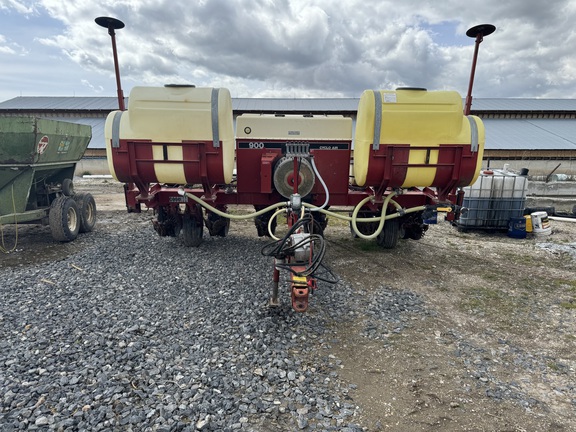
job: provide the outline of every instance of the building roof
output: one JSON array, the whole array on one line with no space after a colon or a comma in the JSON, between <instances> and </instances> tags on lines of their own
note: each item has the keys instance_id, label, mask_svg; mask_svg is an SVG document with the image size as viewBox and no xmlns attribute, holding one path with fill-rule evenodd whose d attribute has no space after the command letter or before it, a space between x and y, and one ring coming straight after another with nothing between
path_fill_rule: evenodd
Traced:
<instances>
[{"instance_id":1,"label":"building roof","mask_svg":"<svg viewBox=\"0 0 576 432\"><path fill-rule=\"evenodd\" d=\"M297 113L320 112L344 112L355 113L360 98L232 98L234 112L293 112ZM42 111L109 111L118 109L118 101L116 97L33 97L21 96L0 103L0 111L9 110ZM576 112L576 99L554 99L474 98L471 109L474 112ZM129 98L125 98L126 106Z\"/></svg>"},{"instance_id":2,"label":"building roof","mask_svg":"<svg viewBox=\"0 0 576 432\"><path fill-rule=\"evenodd\" d=\"M0 111L7 110L44 111L111 111L118 108L118 99L113 97L24 97L20 96L0 103Z\"/></svg>"},{"instance_id":3,"label":"building roof","mask_svg":"<svg viewBox=\"0 0 576 432\"><path fill-rule=\"evenodd\" d=\"M325 98L303 99L273 98L233 98L233 111L258 113L263 112L291 112L298 113L321 112L347 112L352 113L356 112L359 98ZM13 111L40 111L44 112L65 111L110 111L118 109L118 99L113 97L17 97L0 103L0 111L8 110ZM128 98L124 98L127 107Z\"/></svg>"}]
</instances>

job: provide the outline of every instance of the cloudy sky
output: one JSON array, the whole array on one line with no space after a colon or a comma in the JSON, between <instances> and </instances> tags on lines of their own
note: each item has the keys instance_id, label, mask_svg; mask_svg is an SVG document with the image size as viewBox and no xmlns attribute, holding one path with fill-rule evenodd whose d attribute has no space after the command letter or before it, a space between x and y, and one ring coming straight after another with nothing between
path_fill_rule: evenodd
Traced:
<instances>
[{"instance_id":1,"label":"cloudy sky","mask_svg":"<svg viewBox=\"0 0 576 432\"><path fill-rule=\"evenodd\" d=\"M76 0L0 0L0 102L18 96L116 96L110 38L106 30L96 25L94 19L100 16L115 16L127 25L116 33L124 95L135 85L162 85L166 83L190 83L199 86L228 87L234 97L358 97L365 88L391 89L401 86L424 87L430 89L455 89L465 96L475 42L464 33L475 24L493 23L498 29L481 44L474 97L515 97L576 98L576 0L491 0L473 1L453 0Z\"/></svg>"}]
</instances>

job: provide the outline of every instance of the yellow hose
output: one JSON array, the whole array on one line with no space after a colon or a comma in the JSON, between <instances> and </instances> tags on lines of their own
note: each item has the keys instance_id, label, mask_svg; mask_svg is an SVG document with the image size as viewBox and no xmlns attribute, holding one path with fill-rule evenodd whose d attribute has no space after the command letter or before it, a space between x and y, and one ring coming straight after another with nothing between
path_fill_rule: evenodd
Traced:
<instances>
[{"instance_id":1,"label":"yellow hose","mask_svg":"<svg viewBox=\"0 0 576 432\"><path fill-rule=\"evenodd\" d=\"M269 219L267 227L268 231L269 234L271 238L277 241L280 240L280 239L276 237L272 231L272 222L277 216L285 211L285 209L279 209L281 210L277 210Z\"/></svg>"},{"instance_id":2,"label":"yellow hose","mask_svg":"<svg viewBox=\"0 0 576 432\"><path fill-rule=\"evenodd\" d=\"M208 204L201 199L190 193L185 193L185 195L212 212L226 218L233 220L242 220L256 217L267 212L278 208L287 206L287 202L282 202L274 204L263 209L249 214L243 215L234 215L227 213L223 212L212 206Z\"/></svg>"},{"instance_id":3,"label":"yellow hose","mask_svg":"<svg viewBox=\"0 0 576 432\"><path fill-rule=\"evenodd\" d=\"M384 226L386 219L386 213L388 204L394 195L396 195L395 192L391 192L385 199L382 205L382 210L378 227L373 234L369 235L365 235L360 232L357 227L357 217L358 213L364 204L373 197L368 197L361 201L354 209L352 215L351 226L355 234L359 237L367 240L376 238L381 232ZM388 219L392 219L389 216Z\"/></svg>"},{"instance_id":4,"label":"yellow hose","mask_svg":"<svg viewBox=\"0 0 576 432\"><path fill-rule=\"evenodd\" d=\"M360 202L355 208L351 217L337 213L322 209L318 211L327 215L346 221L351 222L351 226L355 234L359 237L367 240L375 238L380 234L383 228L385 219L387 220L399 217L401 214L397 213L386 215L386 210L389 203L391 203L399 210L406 214L422 211L426 210L426 206L419 206L407 209L403 209L397 202L391 198L396 194L392 193L387 196L383 204L381 216L378 218L358 218L357 215L363 205L373 198L372 196L367 197ZM378 228L372 235L365 235L359 232L357 225L358 222L376 222L378 219L380 222ZM307 203L302 203L306 207L314 207Z\"/></svg>"},{"instance_id":5,"label":"yellow hose","mask_svg":"<svg viewBox=\"0 0 576 432\"><path fill-rule=\"evenodd\" d=\"M418 206L404 210L396 201L392 199L397 193L391 192L385 199L382 206L382 212L379 218L358 218L357 216L362 207L369 201L375 197L369 196L362 200L354 209L351 217L343 215L323 209L319 209L311 204L303 202L302 206L310 209L313 208L320 212L330 216L350 222L354 233L360 238L368 240L376 238L382 231L386 220L393 219L398 217L402 214L398 212L390 215L386 215L386 211L389 203L404 214L412 213L425 210L427 206ZM268 232L273 240L280 240L271 233L272 220L285 210L288 205L287 201L274 204L263 209L246 215L233 215L223 212L208 204L204 201L193 194L185 192L185 195L205 208L218 215L234 220L243 220L255 217L275 209L282 208L274 213L268 222ZM379 220L379 226L374 233L370 235L365 235L359 232L357 225L358 222L374 222Z\"/></svg>"}]
</instances>

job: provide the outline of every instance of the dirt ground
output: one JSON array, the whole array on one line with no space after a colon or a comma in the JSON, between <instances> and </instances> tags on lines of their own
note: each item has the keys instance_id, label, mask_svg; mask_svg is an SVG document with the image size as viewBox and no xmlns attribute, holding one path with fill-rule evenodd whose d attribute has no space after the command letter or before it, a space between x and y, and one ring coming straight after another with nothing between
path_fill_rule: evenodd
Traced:
<instances>
[{"instance_id":1,"label":"dirt ground","mask_svg":"<svg viewBox=\"0 0 576 432\"><path fill-rule=\"evenodd\" d=\"M401 331L390 329L377 338L366 336L366 327L362 317L333 325L339 341L324 349L340 361L338 373L340 379L353 384L350 396L359 409L356 421L370 431L576 431L576 223L553 221L551 236L514 239L504 233L462 232L443 220L432 226L421 241L402 240L395 250L384 250L369 242L352 238L346 224L330 221L326 233L329 246L327 261L345 282L352 286L361 300L378 291L408 292L420 300L419 311L407 312ZM79 181L75 189L94 194L100 216L98 224L112 223L114 213L125 210L121 185L111 180ZM48 260L55 253L54 244L48 239L36 247L37 256L28 259ZM2 256L0 268L18 264L22 253ZM28 243L34 235L20 238L20 248L25 249ZM64 246L71 251L76 247L73 242Z\"/></svg>"},{"instance_id":2,"label":"dirt ground","mask_svg":"<svg viewBox=\"0 0 576 432\"><path fill-rule=\"evenodd\" d=\"M567 431L576 429L576 223L551 221L552 234L546 237L510 238L505 233L461 232L446 222L433 225L421 241L402 241L397 249L389 251L377 249L357 239L351 244L347 233L326 233L332 244L330 259L340 275L362 291L377 290L384 286L392 290L407 290L419 296L427 313L413 315L409 325L399 333L389 333L385 343L363 337L361 325L339 329L343 341L335 350L335 355L344 361L339 376L358 385L352 396L361 408L362 423L371 430L430 431Z\"/></svg>"}]
</instances>

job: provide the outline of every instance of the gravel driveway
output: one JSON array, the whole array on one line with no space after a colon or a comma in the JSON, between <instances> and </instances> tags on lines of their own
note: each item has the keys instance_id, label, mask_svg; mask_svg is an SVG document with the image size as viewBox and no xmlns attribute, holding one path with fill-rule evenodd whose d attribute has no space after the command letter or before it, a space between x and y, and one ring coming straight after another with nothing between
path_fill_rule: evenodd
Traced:
<instances>
[{"instance_id":1,"label":"gravel driveway","mask_svg":"<svg viewBox=\"0 0 576 432\"><path fill-rule=\"evenodd\" d=\"M136 430L140 431L209 430L292 430L316 424L360 431L353 421L355 405L347 401L348 387L334 379L335 359L320 356L316 348L330 338L329 323L346 313L346 286L322 292L307 314L296 314L286 305L275 311L266 306L272 264L259 253L266 240L245 236L207 239L200 248L185 248L179 239L158 237L153 231L147 214L130 216L120 212L100 212L96 230L69 244L53 244L48 231L41 228L21 229L22 250L15 252L21 259L1 265L0 316L0 422L3 430ZM31 237L46 253L28 263L24 248L35 247Z\"/></svg>"},{"instance_id":2,"label":"gravel driveway","mask_svg":"<svg viewBox=\"0 0 576 432\"><path fill-rule=\"evenodd\" d=\"M448 226L434 227L421 242L404 241L396 251L379 251L360 241L351 242L346 227L330 225L326 234L330 243L328 261L343 279L334 287L321 284L305 315L291 311L287 293L279 310L267 307L272 264L259 251L269 240L257 238L250 222L234 223L227 238L207 238L200 248L185 248L179 238L159 238L151 228L151 213L128 214L109 203L109 189L95 195L99 211L96 229L67 244L54 243L47 227L20 226L17 251L0 257L0 430L32 430L157 431L414 430L572 430L576 425L575 324L573 303L576 293L571 255L537 246L534 242L461 233ZM527 254L529 244L530 258L525 267L511 266L513 273L532 266L538 257L547 258L555 272L556 293L535 289L525 296L528 307L512 301L509 286L501 293L487 289L502 283L489 277L519 278L497 264ZM549 334L545 327L519 332L513 321L507 329L502 312L524 326L552 318ZM556 242L572 251L575 230L566 224ZM15 239L14 227L4 227L4 240L9 246ZM470 291L482 275L487 290ZM480 250L481 265L468 259ZM504 249L496 251L489 248L495 242ZM540 337L532 347L525 341ZM548 309L546 297L557 307ZM538 278L547 272L537 269Z\"/></svg>"}]
</instances>

